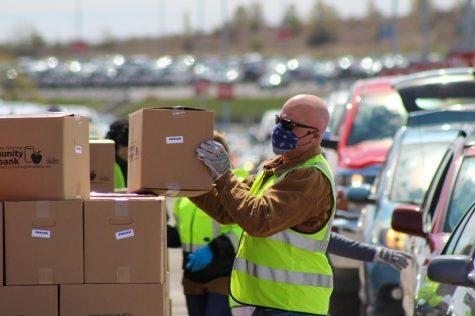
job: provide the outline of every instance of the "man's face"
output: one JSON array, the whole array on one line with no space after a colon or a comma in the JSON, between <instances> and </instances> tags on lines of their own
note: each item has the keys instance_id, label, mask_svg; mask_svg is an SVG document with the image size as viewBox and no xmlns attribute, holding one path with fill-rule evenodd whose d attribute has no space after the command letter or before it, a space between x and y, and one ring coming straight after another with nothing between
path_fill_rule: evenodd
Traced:
<instances>
[{"instance_id":1,"label":"man's face","mask_svg":"<svg viewBox=\"0 0 475 316\"><path fill-rule=\"evenodd\" d=\"M292 132L298 137L297 146L308 145L306 144L312 143L316 140L318 135L315 129L297 126L292 127ZM286 111L285 106L280 115L284 119L297 123L312 126L304 121L307 120L297 113L290 111Z\"/></svg>"}]
</instances>

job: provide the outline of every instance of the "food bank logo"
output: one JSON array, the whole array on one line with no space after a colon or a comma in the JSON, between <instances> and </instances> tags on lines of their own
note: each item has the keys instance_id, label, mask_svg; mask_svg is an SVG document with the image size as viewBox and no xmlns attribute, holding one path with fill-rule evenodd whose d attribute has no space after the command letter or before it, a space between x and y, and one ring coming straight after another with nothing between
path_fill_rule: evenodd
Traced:
<instances>
[{"instance_id":1,"label":"food bank logo","mask_svg":"<svg viewBox=\"0 0 475 316\"><path fill-rule=\"evenodd\" d=\"M43 158L41 150L37 150L32 146L27 146L23 147L2 148L0 151L0 165L7 166L17 166L21 165L23 161L28 164L32 164L36 165L40 164Z\"/></svg>"},{"instance_id":2,"label":"food bank logo","mask_svg":"<svg viewBox=\"0 0 475 316\"><path fill-rule=\"evenodd\" d=\"M35 148L32 146L25 146L25 162L29 163L38 164L42 161L42 156L41 151L35 151Z\"/></svg>"}]
</instances>

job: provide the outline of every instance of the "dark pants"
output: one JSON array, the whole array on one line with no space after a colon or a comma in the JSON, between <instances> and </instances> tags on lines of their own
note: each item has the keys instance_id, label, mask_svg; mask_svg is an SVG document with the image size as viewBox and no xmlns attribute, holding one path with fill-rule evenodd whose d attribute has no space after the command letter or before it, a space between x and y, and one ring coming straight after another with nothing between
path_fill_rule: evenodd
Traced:
<instances>
[{"instance_id":1,"label":"dark pants","mask_svg":"<svg viewBox=\"0 0 475 316\"><path fill-rule=\"evenodd\" d=\"M228 296L218 294L208 293L209 294L197 295L185 295L189 316L231 316L231 310L229 304L229 300Z\"/></svg>"},{"instance_id":2,"label":"dark pants","mask_svg":"<svg viewBox=\"0 0 475 316\"><path fill-rule=\"evenodd\" d=\"M257 307L252 315L255 316L308 316L313 316L313 314L302 313L298 312L291 312L266 308Z\"/></svg>"}]
</instances>

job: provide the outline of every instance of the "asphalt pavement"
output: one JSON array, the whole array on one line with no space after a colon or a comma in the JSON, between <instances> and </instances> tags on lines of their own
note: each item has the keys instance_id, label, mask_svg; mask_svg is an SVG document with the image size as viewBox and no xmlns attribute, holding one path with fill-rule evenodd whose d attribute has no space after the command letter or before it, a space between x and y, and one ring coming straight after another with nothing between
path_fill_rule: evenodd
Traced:
<instances>
[{"instance_id":1,"label":"asphalt pavement","mask_svg":"<svg viewBox=\"0 0 475 316\"><path fill-rule=\"evenodd\" d=\"M169 249L170 278L170 294L172 301L172 316L188 316L185 300L183 293L183 288L181 284L182 272L182 249Z\"/></svg>"}]
</instances>

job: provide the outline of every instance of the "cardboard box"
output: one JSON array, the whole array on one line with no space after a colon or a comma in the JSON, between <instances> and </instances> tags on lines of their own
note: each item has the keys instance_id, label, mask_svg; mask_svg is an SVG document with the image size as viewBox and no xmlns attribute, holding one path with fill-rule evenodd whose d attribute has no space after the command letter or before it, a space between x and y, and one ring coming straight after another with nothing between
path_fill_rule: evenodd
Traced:
<instances>
[{"instance_id":1,"label":"cardboard box","mask_svg":"<svg viewBox=\"0 0 475 316\"><path fill-rule=\"evenodd\" d=\"M5 229L5 253L6 285L12 285L63 284L77 284L83 283L83 205L81 200L65 200L67 201L5 202L4 207Z\"/></svg>"},{"instance_id":2,"label":"cardboard box","mask_svg":"<svg viewBox=\"0 0 475 316\"><path fill-rule=\"evenodd\" d=\"M114 175L115 153L115 146L114 141L108 140L90 140L90 170L91 192L114 192Z\"/></svg>"},{"instance_id":3,"label":"cardboard box","mask_svg":"<svg viewBox=\"0 0 475 316\"><path fill-rule=\"evenodd\" d=\"M4 232L3 217L4 219L3 212L3 202L0 202L0 289L4 284L4 248L4 244L3 240Z\"/></svg>"},{"instance_id":4,"label":"cardboard box","mask_svg":"<svg viewBox=\"0 0 475 316\"><path fill-rule=\"evenodd\" d=\"M166 245L165 241L166 231L166 213L163 198L138 197L134 198L128 197L112 197L94 197L89 201L84 201L85 271L85 283L89 284L128 283L163 283L165 276L165 257Z\"/></svg>"},{"instance_id":5,"label":"cardboard box","mask_svg":"<svg viewBox=\"0 0 475 316\"><path fill-rule=\"evenodd\" d=\"M213 111L185 108L176 109L168 108L156 108L152 109L142 109L129 115L129 145L128 186L129 192L152 192L160 195L197 196L212 189L212 179L208 169L196 156L196 149L205 141L213 139L214 115Z\"/></svg>"},{"instance_id":6,"label":"cardboard box","mask_svg":"<svg viewBox=\"0 0 475 316\"><path fill-rule=\"evenodd\" d=\"M12 286L10 287L0 287L0 315L5 316L58 316L58 286Z\"/></svg>"},{"instance_id":7,"label":"cardboard box","mask_svg":"<svg viewBox=\"0 0 475 316\"><path fill-rule=\"evenodd\" d=\"M60 314L68 316L104 315L162 316L166 315L166 303L164 295L163 285L159 284L127 284L91 285L88 284L84 285L64 285L60 287L60 295L61 299L60 306Z\"/></svg>"},{"instance_id":8,"label":"cardboard box","mask_svg":"<svg viewBox=\"0 0 475 316\"><path fill-rule=\"evenodd\" d=\"M34 116L16 116L0 117L0 200L54 200L88 198L90 189L89 172L89 157L88 118L64 114L57 114Z\"/></svg>"}]
</instances>

